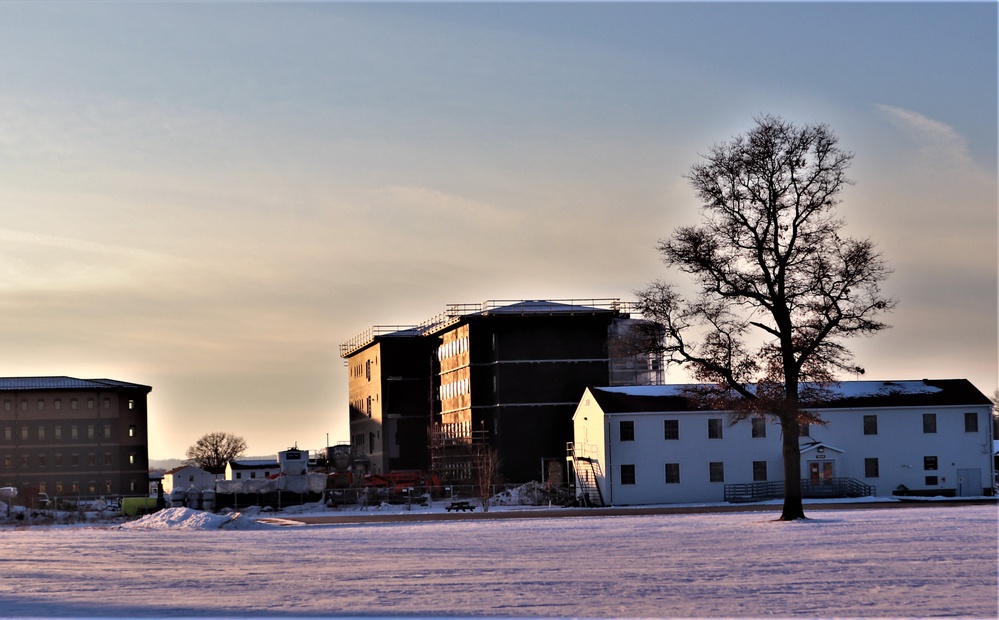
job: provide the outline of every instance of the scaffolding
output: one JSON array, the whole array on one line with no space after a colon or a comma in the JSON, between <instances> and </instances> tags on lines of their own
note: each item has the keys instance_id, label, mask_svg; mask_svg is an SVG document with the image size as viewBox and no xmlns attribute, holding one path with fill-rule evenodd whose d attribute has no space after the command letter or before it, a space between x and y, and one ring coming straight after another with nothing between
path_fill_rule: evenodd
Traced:
<instances>
[{"instance_id":1,"label":"scaffolding","mask_svg":"<svg viewBox=\"0 0 999 620\"><path fill-rule=\"evenodd\" d=\"M444 424L434 423L428 429L430 456L430 471L444 483L462 485L475 483L475 459L482 449L488 447L488 432L482 429L471 431L470 435L455 436L448 432Z\"/></svg>"}]
</instances>

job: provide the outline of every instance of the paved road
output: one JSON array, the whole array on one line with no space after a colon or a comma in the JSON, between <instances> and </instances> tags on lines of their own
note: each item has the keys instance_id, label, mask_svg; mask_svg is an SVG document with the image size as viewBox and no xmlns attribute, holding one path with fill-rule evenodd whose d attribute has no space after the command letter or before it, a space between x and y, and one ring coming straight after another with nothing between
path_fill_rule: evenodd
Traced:
<instances>
[{"instance_id":1,"label":"paved road","mask_svg":"<svg viewBox=\"0 0 999 620\"><path fill-rule=\"evenodd\" d=\"M742 512L781 512L780 504L737 504L718 506L649 506L593 508L564 508L512 510L500 510L453 513L445 512L424 513L399 511L383 512L379 511L298 515L270 519L264 518L259 521L277 523L297 522L310 525L405 522L502 519L567 518L583 518L595 516L610 516ZM821 510L842 510L937 507L943 505L954 506L984 503L997 503L994 498L979 500L919 501L901 501L805 504L805 512Z\"/></svg>"}]
</instances>

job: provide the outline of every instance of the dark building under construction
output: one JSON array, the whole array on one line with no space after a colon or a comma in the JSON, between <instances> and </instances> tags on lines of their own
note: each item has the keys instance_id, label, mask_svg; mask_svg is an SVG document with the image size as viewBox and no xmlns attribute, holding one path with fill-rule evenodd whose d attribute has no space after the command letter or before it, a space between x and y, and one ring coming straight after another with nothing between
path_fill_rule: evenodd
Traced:
<instances>
[{"instance_id":1,"label":"dark building under construction","mask_svg":"<svg viewBox=\"0 0 999 620\"><path fill-rule=\"evenodd\" d=\"M347 360L349 377L350 427L355 454L370 473L415 469L431 471L447 482L468 482L472 477L472 452L488 447L499 457L500 476L508 483L545 478L545 463L550 460L564 462L566 443L572 440L572 415L586 386L652 384L661 382L661 365L657 356L644 353L632 345L642 319L632 319L625 304L616 299L544 301L489 301L475 305L449 305L445 312L417 326L376 326L341 346L341 356Z\"/></svg>"}]
</instances>

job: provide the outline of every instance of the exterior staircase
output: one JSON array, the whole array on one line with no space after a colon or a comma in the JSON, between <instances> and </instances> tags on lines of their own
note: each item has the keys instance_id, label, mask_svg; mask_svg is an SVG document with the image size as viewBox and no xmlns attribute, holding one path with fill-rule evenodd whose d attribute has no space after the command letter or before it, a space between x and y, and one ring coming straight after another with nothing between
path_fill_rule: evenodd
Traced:
<instances>
[{"instance_id":1,"label":"exterior staircase","mask_svg":"<svg viewBox=\"0 0 999 620\"><path fill-rule=\"evenodd\" d=\"M599 461L590 457L578 455L572 442L568 442L567 447L567 458L571 463L574 474L576 495L581 504L585 506L601 507L605 505L597 480L602 476L602 472Z\"/></svg>"}]
</instances>

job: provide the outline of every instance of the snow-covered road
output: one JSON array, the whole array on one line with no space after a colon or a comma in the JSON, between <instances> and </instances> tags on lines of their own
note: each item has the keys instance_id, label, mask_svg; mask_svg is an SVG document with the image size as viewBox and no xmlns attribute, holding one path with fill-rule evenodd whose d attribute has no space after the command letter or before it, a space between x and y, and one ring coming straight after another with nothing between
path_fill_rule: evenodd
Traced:
<instances>
[{"instance_id":1,"label":"snow-covered road","mask_svg":"<svg viewBox=\"0 0 999 620\"><path fill-rule=\"evenodd\" d=\"M38 527L0 530L0 616L155 616L507 616L644 617L688 616L955 616L992 618L997 617L997 506L936 506L907 510L809 511L809 522L774 522L774 512L369 524L221 530L206 522L190 529L159 523L148 529L113 529L94 527Z\"/></svg>"}]
</instances>

